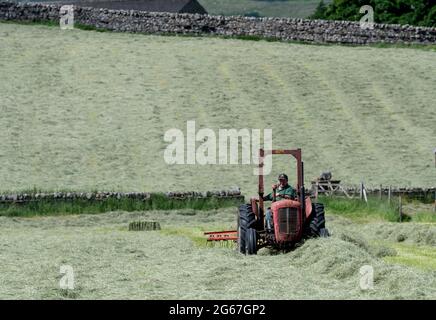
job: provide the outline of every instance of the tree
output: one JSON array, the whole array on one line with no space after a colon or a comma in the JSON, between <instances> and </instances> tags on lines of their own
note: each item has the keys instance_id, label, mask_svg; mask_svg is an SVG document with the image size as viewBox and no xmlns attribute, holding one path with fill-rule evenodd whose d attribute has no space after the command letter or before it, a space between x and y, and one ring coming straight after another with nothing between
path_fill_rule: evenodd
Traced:
<instances>
[{"instance_id":1,"label":"tree","mask_svg":"<svg viewBox=\"0 0 436 320\"><path fill-rule=\"evenodd\" d=\"M360 7L367 5L374 7L374 22L380 23L401 24L406 24L424 26L436 26L436 5L434 0L332 0L334 1L326 6L322 0L319 4L314 13L310 18L315 19L338 20L344 20L359 21L362 15L359 11Z\"/></svg>"},{"instance_id":2,"label":"tree","mask_svg":"<svg viewBox=\"0 0 436 320\"><path fill-rule=\"evenodd\" d=\"M310 16L310 18L315 19L324 19L326 10L327 10L327 7L323 0L321 0L315 10L315 13Z\"/></svg>"}]
</instances>

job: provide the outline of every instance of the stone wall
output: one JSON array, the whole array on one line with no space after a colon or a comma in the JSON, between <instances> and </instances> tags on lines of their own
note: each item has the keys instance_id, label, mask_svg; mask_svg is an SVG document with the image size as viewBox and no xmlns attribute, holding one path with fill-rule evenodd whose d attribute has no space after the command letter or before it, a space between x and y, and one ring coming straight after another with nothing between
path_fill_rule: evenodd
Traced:
<instances>
[{"instance_id":1,"label":"stone wall","mask_svg":"<svg viewBox=\"0 0 436 320\"><path fill-rule=\"evenodd\" d=\"M191 14L154 13L139 11L126 11L75 7L74 12L75 23L113 31L163 34L161 33L190 34L196 35L209 34L227 36L249 36L308 42L325 43L361 44L378 43L432 44L436 43L436 28L419 27L404 25L375 24L372 30L360 28L359 22L313 20L282 18L261 18L234 16L229 17ZM37 21L47 21L58 22L60 5L4 2L0 2L0 20Z\"/></svg>"},{"instance_id":2,"label":"stone wall","mask_svg":"<svg viewBox=\"0 0 436 320\"><path fill-rule=\"evenodd\" d=\"M51 192L53 193L40 192L7 194L0 194L0 203L23 203L35 201L74 200L91 200L124 199L147 200L153 196L153 193L143 192L102 192ZM171 192L162 193L170 200L173 199L208 199L212 198L221 199L233 199L242 200L245 198L241 193L239 187L232 190L222 190L198 192L193 191Z\"/></svg>"}]
</instances>

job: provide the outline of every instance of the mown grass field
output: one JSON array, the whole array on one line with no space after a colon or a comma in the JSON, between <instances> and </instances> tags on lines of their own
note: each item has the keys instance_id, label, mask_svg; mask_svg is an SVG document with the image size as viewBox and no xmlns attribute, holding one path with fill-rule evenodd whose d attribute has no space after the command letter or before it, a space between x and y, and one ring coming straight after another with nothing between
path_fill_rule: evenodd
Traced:
<instances>
[{"instance_id":1,"label":"mown grass field","mask_svg":"<svg viewBox=\"0 0 436 320\"><path fill-rule=\"evenodd\" d=\"M186 133L186 121L195 119L197 128L209 128L217 132L222 128L273 128L273 148L302 148L307 182L324 170L329 170L346 184L357 184L363 179L367 185L434 186L436 179L433 150L435 146L436 51L416 49L332 46L320 46L213 38L169 37L86 31L81 30L63 31L55 27L19 25L0 23L0 162L0 191L39 189L150 191L225 189L237 185L247 196L256 193L257 177L252 175L252 165L167 165L162 156L167 145L163 138L167 129L178 128ZM272 174L266 178L267 187L281 171L287 172L293 181L294 167L284 158L274 158Z\"/></svg>"},{"instance_id":2,"label":"mown grass field","mask_svg":"<svg viewBox=\"0 0 436 320\"><path fill-rule=\"evenodd\" d=\"M435 51L422 49L328 46L317 46L285 43L212 38L165 37L76 30L64 32L54 27L0 23L0 192L23 190L80 190L161 191L226 189L237 184L247 196L256 192L257 179L249 165L202 166L165 164L163 157L165 131L172 128L185 129L186 121L195 119L198 129L243 128L273 128L273 148L303 148L307 181L327 168L346 183L386 184L432 186L436 180L432 151L436 134ZM326 201L328 226L333 236L327 239L310 239L293 251L279 254L262 248L257 256L242 256L229 246L207 246L202 232L235 228L235 208L200 210L187 209L89 214L91 210L80 215L68 215L68 204L54 216L21 217L19 212L9 212L11 217L0 216L0 298L149 299L436 299L436 229L427 207L413 206L411 222L396 224L395 210L373 202L366 206L356 202ZM75 290L68 292L59 288L60 265L72 265L75 276ZM128 232L128 223L137 220L160 221L163 230L146 232ZM361 290L359 270L364 264L374 267L374 290ZM282 170L292 175L294 167L282 159L273 162L273 173L265 179L268 186ZM40 215L54 214L42 203Z\"/></svg>"},{"instance_id":3,"label":"mown grass field","mask_svg":"<svg viewBox=\"0 0 436 320\"><path fill-rule=\"evenodd\" d=\"M434 225L410 223L403 224L375 221L363 223L356 223L349 219L334 215L327 215L327 225L333 235L329 239L310 239L292 252L278 254L262 248L257 256L242 256L229 246L207 246L202 233L206 231L235 228L235 209L228 208L203 212L189 210L137 212L138 213L114 212L95 215L19 218L0 217L0 245L2 260L0 279L0 298L61 299L65 298L84 299L311 299L436 299L436 268L434 250L436 243L436 229ZM69 265L73 268L75 289L71 291L60 290L60 265ZM139 220L160 221L162 231L127 231L129 222ZM374 288L370 290L361 290L359 269L364 265L371 265L374 269Z\"/></svg>"}]
</instances>

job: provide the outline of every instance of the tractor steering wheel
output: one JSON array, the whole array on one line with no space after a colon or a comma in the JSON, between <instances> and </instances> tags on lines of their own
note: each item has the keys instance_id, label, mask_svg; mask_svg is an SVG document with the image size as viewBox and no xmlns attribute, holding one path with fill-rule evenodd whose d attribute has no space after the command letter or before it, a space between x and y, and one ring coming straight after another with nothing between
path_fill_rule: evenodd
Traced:
<instances>
[{"instance_id":1,"label":"tractor steering wheel","mask_svg":"<svg viewBox=\"0 0 436 320\"><path fill-rule=\"evenodd\" d=\"M276 197L280 197L286 199L291 200L291 197L287 195L277 194Z\"/></svg>"}]
</instances>

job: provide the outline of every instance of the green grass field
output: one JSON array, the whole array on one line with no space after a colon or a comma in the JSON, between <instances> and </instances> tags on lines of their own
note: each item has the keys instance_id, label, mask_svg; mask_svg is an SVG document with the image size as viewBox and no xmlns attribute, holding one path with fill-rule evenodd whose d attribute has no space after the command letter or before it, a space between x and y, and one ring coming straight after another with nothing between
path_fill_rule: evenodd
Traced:
<instances>
[{"instance_id":1,"label":"green grass field","mask_svg":"<svg viewBox=\"0 0 436 320\"><path fill-rule=\"evenodd\" d=\"M228 208L203 212L188 210L139 212L135 213L115 212L93 215L24 218L12 218L0 217L0 244L2 259L0 295L1 299L60 299L64 298L87 299L371 299L436 299L436 268L434 250L436 243L436 227L432 225L410 223L404 224L381 222L354 223L348 219L333 215L327 215L327 226L333 235L327 239L311 239L293 251L285 254L262 249L257 256L242 256L229 246L208 246L202 234L206 231L235 228L235 209ZM69 265L73 268L75 289L71 291L60 290L60 265ZM162 231L127 231L128 222L139 220L160 221ZM359 270L364 265L371 265L374 269L374 288L370 290L361 290ZM398 243L399 235L410 235L403 241Z\"/></svg>"},{"instance_id":2,"label":"green grass field","mask_svg":"<svg viewBox=\"0 0 436 320\"><path fill-rule=\"evenodd\" d=\"M222 128L273 128L273 148L302 148L307 182L324 170L329 170L346 184L357 184L363 179L367 185L434 186L436 175L432 150L435 146L436 51L416 49L302 45L285 43L212 38L168 37L77 30L62 31L55 27L0 23L0 67L2 71L0 86L0 174L1 180L0 191L12 191L36 188L44 190L90 190L151 191L224 189L239 185L245 195L256 193L257 179L252 173L253 165L167 165L162 156L167 145L162 138L169 128L178 128L186 133L186 121L195 119L197 128L209 128L217 132ZM294 181L294 167L283 157L278 157L274 159L272 174L265 179L267 187L281 170L287 172Z\"/></svg>"}]
</instances>

